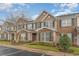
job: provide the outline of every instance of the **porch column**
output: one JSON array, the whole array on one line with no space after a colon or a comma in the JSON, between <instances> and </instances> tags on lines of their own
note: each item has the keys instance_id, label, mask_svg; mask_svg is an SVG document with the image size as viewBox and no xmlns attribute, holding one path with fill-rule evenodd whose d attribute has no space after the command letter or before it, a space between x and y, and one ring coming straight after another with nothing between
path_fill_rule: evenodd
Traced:
<instances>
[{"instance_id":1,"label":"porch column","mask_svg":"<svg viewBox=\"0 0 79 59\"><path fill-rule=\"evenodd\" d=\"M9 39L9 32L8 34L8 41Z\"/></svg>"},{"instance_id":2,"label":"porch column","mask_svg":"<svg viewBox=\"0 0 79 59\"><path fill-rule=\"evenodd\" d=\"M32 33L31 32L27 32L27 40L32 40Z\"/></svg>"},{"instance_id":3,"label":"porch column","mask_svg":"<svg viewBox=\"0 0 79 59\"><path fill-rule=\"evenodd\" d=\"M39 32L37 32L37 36L36 41L39 42Z\"/></svg>"},{"instance_id":4,"label":"porch column","mask_svg":"<svg viewBox=\"0 0 79 59\"><path fill-rule=\"evenodd\" d=\"M57 42L56 41L56 32L53 32L53 42L55 46Z\"/></svg>"},{"instance_id":5,"label":"porch column","mask_svg":"<svg viewBox=\"0 0 79 59\"><path fill-rule=\"evenodd\" d=\"M12 37L10 33L9 35L9 39L10 41Z\"/></svg>"},{"instance_id":6,"label":"porch column","mask_svg":"<svg viewBox=\"0 0 79 59\"><path fill-rule=\"evenodd\" d=\"M18 44L19 40L19 35L20 34L16 35L16 41Z\"/></svg>"},{"instance_id":7,"label":"porch column","mask_svg":"<svg viewBox=\"0 0 79 59\"><path fill-rule=\"evenodd\" d=\"M16 32L14 35L14 39L16 42Z\"/></svg>"}]
</instances>

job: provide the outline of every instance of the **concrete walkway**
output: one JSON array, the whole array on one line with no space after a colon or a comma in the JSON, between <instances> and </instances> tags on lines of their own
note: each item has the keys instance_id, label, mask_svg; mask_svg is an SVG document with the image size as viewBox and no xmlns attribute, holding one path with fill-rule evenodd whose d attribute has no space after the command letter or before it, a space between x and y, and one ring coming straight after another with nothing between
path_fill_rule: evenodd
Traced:
<instances>
[{"instance_id":1,"label":"concrete walkway","mask_svg":"<svg viewBox=\"0 0 79 59\"><path fill-rule=\"evenodd\" d=\"M14 48L24 50L34 52L38 53L42 53L43 55L46 54L50 56L74 56L74 54L67 53L59 52L49 51L38 49L30 48L24 47L20 45L18 46L11 45L7 45L3 44L5 45L0 45L0 46L4 46Z\"/></svg>"}]
</instances>

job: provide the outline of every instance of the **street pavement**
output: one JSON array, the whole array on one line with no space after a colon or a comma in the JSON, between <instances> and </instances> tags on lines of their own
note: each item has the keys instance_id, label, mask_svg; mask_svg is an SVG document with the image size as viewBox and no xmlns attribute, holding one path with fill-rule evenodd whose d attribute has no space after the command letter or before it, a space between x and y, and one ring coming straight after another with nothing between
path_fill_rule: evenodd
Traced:
<instances>
[{"instance_id":1,"label":"street pavement","mask_svg":"<svg viewBox=\"0 0 79 59\"><path fill-rule=\"evenodd\" d=\"M0 46L0 56L47 56L47 55L39 53L38 53L27 51L22 50L13 48L2 46Z\"/></svg>"}]
</instances>

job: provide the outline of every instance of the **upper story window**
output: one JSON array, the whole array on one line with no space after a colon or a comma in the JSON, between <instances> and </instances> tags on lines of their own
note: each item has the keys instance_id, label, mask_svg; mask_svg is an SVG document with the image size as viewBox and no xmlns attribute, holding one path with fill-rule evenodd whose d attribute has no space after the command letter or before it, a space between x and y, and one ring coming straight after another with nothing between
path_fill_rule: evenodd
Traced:
<instances>
[{"instance_id":1,"label":"upper story window","mask_svg":"<svg viewBox=\"0 0 79 59\"><path fill-rule=\"evenodd\" d=\"M61 26L63 27L72 26L72 19L65 19L61 20Z\"/></svg>"},{"instance_id":2,"label":"upper story window","mask_svg":"<svg viewBox=\"0 0 79 59\"><path fill-rule=\"evenodd\" d=\"M32 24L27 24L27 29L32 29Z\"/></svg>"},{"instance_id":3,"label":"upper story window","mask_svg":"<svg viewBox=\"0 0 79 59\"><path fill-rule=\"evenodd\" d=\"M17 29L21 29L21 25L19 25L18 24Z\"/></svg>"},{"instance_id":4,"label":"upper story window","mask_svg":"<svg viewBox=\"0 0 79 59\"><path fill-rule=\"evenodd\" d=\"M21 29L25 28L25 24L19 24L21 25L17 25L17 29Z\"/></svg>"},{"instance_id":5,"label":"upper story window","mask_svg":"<svg viewBox=\"0 0 79 59\"><path fill-rule=\"evenodd\" d=\"M55 23L53 22L55 21L49 21L49 27L52 28L53 28Z\"/></svg>"},{"instance_id":6,"label":"upper story window","mask_svg":"<svg viewBox=\"0 0 79 59\"><path fill-rule=\"evenodd\" d=\"M52 28L53 26L53 21L46 21L41 23L41 27L47 27Z\"/></svg>"},{"instance_id":7,"label":"upper story window","mask_svg":"<svg viewBox=\"0 0 79 59\"><path fill-rule=\"evenodd\" d=\"M36 22L36 26L35 24L36 28L41 28L41 22L37 23Z\"/></svg>"},{"instance_id":8,"label":"upper story window","mask_svg":"<svg viewBox=\"0 0 79 59\"><path fill-rule=\"evenodd\" d=\"M44 26L47 27L49 26L49 22L47 20L45 23L44 21Z\"/></svg>"},{"instance_id":9,"label":"upper story window","mask_svg":"<svg viewBox=\"0 0 79 59\"><path fill-rule=\"evenodd\" d=\"M35 22L33 25L33 29L37 29L35 27Z\"/></svg>"}]
</instances>

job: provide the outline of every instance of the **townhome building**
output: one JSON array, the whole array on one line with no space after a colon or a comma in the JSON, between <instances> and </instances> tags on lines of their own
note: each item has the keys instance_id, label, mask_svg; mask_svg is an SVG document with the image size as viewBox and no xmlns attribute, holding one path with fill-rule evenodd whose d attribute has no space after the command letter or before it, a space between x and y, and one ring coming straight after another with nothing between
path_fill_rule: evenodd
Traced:
<instances>
[{"instance_id":1,"label":"townhome building","mask_svg":"<svg viewBox=\"0 0 79 59\"><path fill-rule=\"evenodd\" d=\"M57 16L57 29L59 34L58 35L60 36L64 34L67 34L71 39L73 45L79 45L79 39L78 28L79 24L78 26L79 22L79 13L74 13L76 14L71 14L65 15Z\"/></svg>"},{"instance_id":2,"label":"townhome building","mask_svg":"<svg viewBox=\"0 0 79 59\"><path fill-rule=\"evenodd\" d=\"M15 40L16 42L21 41L25 41L23 42L27 41L31 41L36 42L34 41L39 42L50 42L54 44L57 44L60 38L63 34L67 34L70 38L72 42L72 45L76 45L79 46L79 13L70 14L58 16L54 16L45 11L44 11L34 20L29 21L29 19L20 17L21 18L19 18L14 22L7 21L5 22L1 25L0 26L0 39L3 40Z\"/></svg>"}]
</instances>

